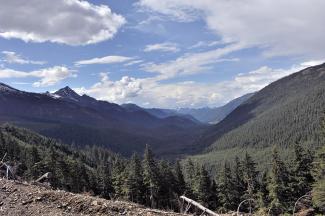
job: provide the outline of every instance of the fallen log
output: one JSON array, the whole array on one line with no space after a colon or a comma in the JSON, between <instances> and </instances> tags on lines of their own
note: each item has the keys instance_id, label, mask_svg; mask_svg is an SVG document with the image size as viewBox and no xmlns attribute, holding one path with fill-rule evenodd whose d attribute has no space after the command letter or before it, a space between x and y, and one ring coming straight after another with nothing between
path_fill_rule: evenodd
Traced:
<instances>
[{"instance_id":1,"label":"fallen log","mask_svg":"<svg viewBox=\"0 0 325 216\"><path fill-rule=\"evenodd\" d=\"M35 182L37 182L37 183L45 179L49 179L51 177L51 173L49 172L46 173L37 179Z\"/></svg>"},{"instance_id":2,"label":"fallen log","mask_svg":"<svg viewBox=\"0 0 325 216\"><path fill-rule=\"evenodd\" d=\"M217 214L209 209L205 207L199 203L195 201L184 196L180 196L181 199L184 200L190 204L195 206L203 211L203 213L207 213L212 216L219 216L221 215Z\"/></svg>"}]
</instances>

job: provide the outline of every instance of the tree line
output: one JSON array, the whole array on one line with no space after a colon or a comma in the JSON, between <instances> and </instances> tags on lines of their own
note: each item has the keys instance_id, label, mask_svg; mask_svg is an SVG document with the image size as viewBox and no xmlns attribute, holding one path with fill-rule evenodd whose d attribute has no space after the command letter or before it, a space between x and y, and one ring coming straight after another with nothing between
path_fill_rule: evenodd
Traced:
<instances>
[{"instance_id":1,"label":"tree line","mask_svg":"<svg viewBox=\"0 0 325 216\"><path fill-rule=\"evenodd\" d=\"M243 159L236 158L232 163L225 162L222 170L213 178L205 167L190 160L171 162L157 159L154 155L149 146L147 146L143 156L135 154L129 159L124 158L105 149L98 147L87 147L83 149L76 149L51 139L46 138L32 132L6 125L0 129L0 158L7 152L7 159L16 170L16 175L23 179L32 180L47 172L53 173L50 182L52 187L78 193L85 192L108 199L117 199L135 202L149 207L179 211L183 203L179 200L179 196L184 195L197 201L214 211L221 212L237 211L238 204L244 200L252 200L243 204L241 211L249 211L250 206L257 212L262 215L270 211L273 216L292 211L296 200L300 197L311 192L315 210L321 213L325 213L325 146L320 150L317 155L298 144L295 145L295 156L293 161L284 162L275 146L272 155L272 160L269 166L269 170L259 171L256 167L256 163L248 152ZM195 208L190 210L196 212Z\"/></svg>"}]
</instances>

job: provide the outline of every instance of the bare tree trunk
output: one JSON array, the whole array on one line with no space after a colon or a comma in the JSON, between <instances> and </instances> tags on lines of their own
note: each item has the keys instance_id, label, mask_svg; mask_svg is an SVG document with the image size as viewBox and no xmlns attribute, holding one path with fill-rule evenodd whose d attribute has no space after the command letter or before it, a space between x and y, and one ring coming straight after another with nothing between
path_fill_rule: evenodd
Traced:
<instances>
[{"instance_id":1,"label":"bare tree trunk","mask_svg":"<svg viewBox=\"0 0 325 216\"><path fill-rule=\"evenodd\" d=\"M207 213L212 216L221 216L212 211L204 207L204 206L197 202L184 196L179 197L183 200L184 200L190 204L191 204L198 208L204 212Z\"/></svg>"}]
</instances>

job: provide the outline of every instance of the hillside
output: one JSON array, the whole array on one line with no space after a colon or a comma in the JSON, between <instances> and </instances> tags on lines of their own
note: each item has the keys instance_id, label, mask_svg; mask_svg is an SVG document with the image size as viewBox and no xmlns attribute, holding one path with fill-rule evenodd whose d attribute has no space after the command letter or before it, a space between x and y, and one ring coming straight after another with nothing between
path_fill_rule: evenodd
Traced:
<instances>
[{"instance_id":1,"label":"hillside","mask_svg":"<svg viewBox=\"0 0 325 216\"><path fill-rule=\"evenodd\" d=\"M18 90L4 84L0 84L0 123L10 122L15 125L31 129L47 136L61 140L68 144L76 144L81 147L89 145L95 145L104 147L129 157L135 151L142 152L146 144L150 144L155 151L162 157L173 157L192 151L188 147L196 136L207 127L191 119L178 116L172 116L164 118L159 118L141 110L131 112L116 104L97 100L86 95L80 96L68 87L59 90L53 94L49 93L42 94L26 92Z\"/></svg>"},{"instance_id":2,"label":"hillside","mask_svg":"<svg viewBox=\"0 0 325 216\"><path fill-rule=\"evenodd\" d=\"M177 212L180 206L179 197L185 193L183 176L179 166L175 166L166 161L156 159L149 147L146 147L146 152L142 158L134 154L131 159L124 158L103 148L95 147L81 149L68 146L25 129L21 129L8 125L0 126L0 179L7 174L2 163L3 157L5 163L11 167L9 178L24 181L32 182L41 176L46 173L51 173L46 181L51 188L76 193L85 193L102 198L113 200L117 199L136 203L157 209L172 209ZM61 195L55 193L50 207L65 201ZM81 212L82 202L77 200L83 196L72 196L71 201L76 199L76 204ZM9 208L13 202L0 200L0 210L3 205ZM35 202L27 194L22 203L29 204ZM20 199L20 192L16 192L13 199ZM151 191L152 184L154 184L156 191ZM7 188L0 185L0 190ZM100 207L101 211L106 209ZM61 196L56 198L56 194ZM48 202L47 198L43 201ZM73 205L68 202L67 205Z\"/></svg>"},{"instance_id":3,"label":"hillside","mask_svg":"<svg viewBox=\"0 0 325 216\"><path fill-rule=\"evenodd\" d=\"M114 216L118 215L137 216L180 216L184 214L179 214L146 208L143 206L132 203L117 201L111 201L90 196L85 194L81 195L57 190L52 190L39 186L0 179L0 197L2 198L0 202L0 215L14 216L23 215L44 215L53 216L64 215L77 216L82 215L89 216L93 215L104 216Z\"/></svg>"},{"instance_id":4,"label":"hillside","mask_svg":"<svg viewBox=\"0 0 325 216\"><path fill-rule=\"evenodd\" d=\"M290 157L292 146L297 142L303 144L311 149L315 149L322 145L319 137L320 125L321 120L324 116L325 106L325 64L308 68L279 80L273 83L261 90L237 108L222 121L211 128L206 133L197 143L206 143L208 153L195 157L198 159L207 163L214 164L218 164L226 158L230 159L238 155L242 155L246 150L252 153L259 162L263 164L270 158L270 151L273 145L277 145L283 149L282 154Z\"/></svg>"}]
</instances>

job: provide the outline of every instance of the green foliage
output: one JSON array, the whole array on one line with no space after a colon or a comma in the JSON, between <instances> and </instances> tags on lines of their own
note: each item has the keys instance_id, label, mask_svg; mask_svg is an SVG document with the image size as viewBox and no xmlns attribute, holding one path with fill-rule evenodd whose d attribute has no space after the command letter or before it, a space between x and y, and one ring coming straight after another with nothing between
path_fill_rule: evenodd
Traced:
<instances>
[{"instance_id":1,"label":"green foliage","mask_svg":"<svg viewBox=\"0 0 325 216\"><path fill-rule=\"evenodd\" d=\"M259 212L267 212L270 207L273 214L284 214L292 211L294 202L304 193L313 187L313 199L316 210L322 213L324 209L324 186L325 148L320 151L315 161L312 154L297 144L293 159L286 163L282 160L277 148L273 150L271 167L269 171L258 172L257 163L247 151L242 158L236 157L232 161L223 163L223 169L219 172L212 172L211 167L206 167L190 159L186 160L182 165L177 161L173 164L163 160L158 161L148 145L142 159L135 154L129 159L123 158L104 149L96 147L87 147L83 149L76 149L64 145L52 139L46 138L26 130L16 128L7 125L0 128L0 156L7 154L6 161L10 161L11 165L17 168L17 177L32 180L47 172L53 173L50 182L52 187L78 193L87 192L108 199L116 198L136 202L151 207L179 211L181 206L178 197L184 194L213 210L227 212L236 210L239 203L245 199L255 199L254 209L259 208ZM245 204L241 207L241 211L248 212L249 205ZM313 175L311 177L311 169L313 163L315 167ZM199 213L194 209L190 209L194 213Z\"/></svg>"},{"instance_id":2,"label":"green foliage","mask_svg":"<svg viewBox=\"0 0 325 216\"><path fill-rule=\"evenodd\" d=\"M175 191L179 196L184 195L187 189L183 173L182 168L179 161L176 161L174 169L175 181L175 187L176 191Z\"/></svg>"},{"instance_id":3,"label":"green foliage","mask_svg":"<svg viewBox=\"0 0 325 216\"><path fill-rule=\"evenodd\" d=\"M322 212L325 213L325 146L322 146L324 147L320 149L318 153L317 158L315 162L315 173L314 173L316 181L314 185L313 186L313 193L312 191L313 198L313 202L316 207Z\"/></svg>"},{"instance_id":4,"label":"green foliage","mask_svg":"<svg viewBox=\"0 0 325 216\"><path fill-rule=\"evenodd\" d=\"M130 160L126 170L127 174L125 185L128 200L139 203L144 203L144 198L143 200L144 194L143 171L141 165L141 161L137 154L134 154Z\"/></svg>"},{"instance_id":5,"label":"green foliage","mask_svg":"<svg viewBox=\"0 0 325 216\"><path fill-rule=\"evenodd\" d=\"M291 195L290 180L289 172L288 171L286 166L279 156L277 148L274 148L272 156L273 157L272 162L272 167L270 177L269 189L272 209L274 211L278 214L283 213L284 209L288 208L290 203L287 203L290 201Z\"/></svg>"},{"instance_id":6,"label":"green foliage","mask_svg":"<svg viewBox=\"0 0 325 216\"><path fill-rule=\"evenodd\" d=\"M158 206L158 194L160 187L160 181L159 170L153 154L152 151L148 145L147 145L145 150L143 162L143 175L145 190L145 196L146 204L154 208Z\"/></svg>"},{"instance_id":7,"label":"green foliage","mask_svg":"<svg viewBox=\"0 0 325 216\"><path fill-rule=\"evenodd\" d=\"M293 164L293 173L294 183L293 181L294 187L294 192L296 197L299 197L304 195L311 191L313 182L314 182L314 179L312 175L313 165L313 156L311 152L307 151L303 148L302 148L300 144L296 143L295 148L295 156Z\"/></svg>"},{"instance_id":8,"label":"green foliage","mask_svg":"<svg viewBox=\"0 0 325 216\"><path fill-rule=\"evenodd\" d=\"M200 160L207 166L215 166L214 169L221 169L225 158L233 160L236 155L240 155L247 150L257 163L259 170L263 170L269 166L272 146L278 145L280 156L289 159L293 159L294 155L294 144L298 142L303 146L313 151L321 147L324 143L320 135L322 118L324 114L325 100L325 64L312 67L279 80L269 85L255 94L249 99L238 107L222 121L215 125L202 136L202 139L198 140L197 145L206 147L205 151L200 155L194 158Z\"/></svg>"},{"instance_id":9,"label":"green foliage","mask_svg":"<svg viewBox=\"0 0 325 216\"><path fill-rule=\"evenodd\" d=\"M220 201L224 209L229 209L227 210L234 209L232 210L236 209L237 205L239 204L234 198L234 191L236 190L235 185L233 181L232 172L230 166L228 162L225 162L223 170L221 174L219 182L220 182L219 189L220 187Z\"/></svg>"},{"instance_id":10,"label":"green foliage","mask_svg":"<svg viewBox=\"0 0 325 216\"><path fill-rule=\"evenodd\" d=\"M258 180L257 182L258 173L256 169L256 164L253 160L251 156L246 152L245 157L242 164L243 164L243 176L244 182L246 186L246 190L245 193L244 198L249 199L253 199L254 197L254 196L258 190Z\"/></svg>"}]
</instances>

